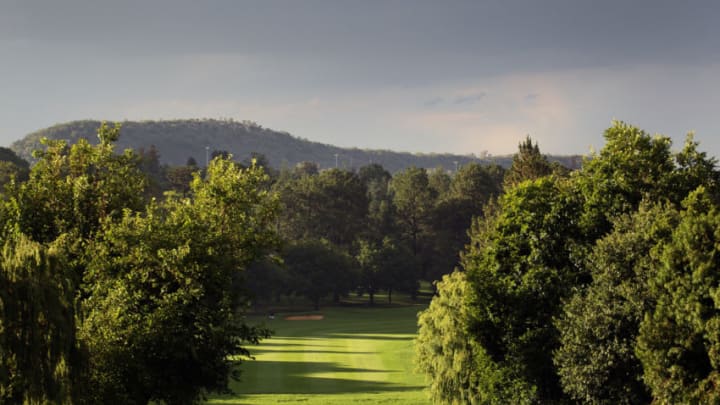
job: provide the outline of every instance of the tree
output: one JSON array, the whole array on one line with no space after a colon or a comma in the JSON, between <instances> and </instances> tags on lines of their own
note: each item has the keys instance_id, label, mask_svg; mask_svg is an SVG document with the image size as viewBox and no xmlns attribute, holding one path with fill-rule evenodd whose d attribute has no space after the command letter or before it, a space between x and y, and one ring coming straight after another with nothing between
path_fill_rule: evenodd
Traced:
<instances>
[{"instance_id":1,"label":"tree","mask_svg":"<svg viewBox=\"0 0 720 405\"><path fill-rule=\"evenodd\" d=\"M426 170L421 168L411 167L400 173L396 173L389 185L396 211L396 216L400 231L401 238L409 247L418 266L416 273L420 276L424 276L429 263L431 250L429 248L430 221L432 213L432 208L436 197L429 186L429 182Z\"/></svg>"},{"instance_id":2,"label":"tree","mask_svg":"<svg viewBox=\"0 0 720 405\"><path fill-rule=\"evenodd\" d=\"M311 176L319 174L319 165L315 162L304 161L298 163L294 168L293 172L297 177L301 177L307 175Z\"/></svg>"},{"instance_id":3,"label":"tree","mask_svg":"<svg viewBox=\"0 0 720 405\"><path fill-rule=\"evenodd\" d=\"M389 187L389 184L392 178L391 174L378 164L373 164L359 168L358 175L360 179L364 184L367 190L368 210L366 221L367 225L366 231L362 233L362 238L372 241L377 244L381 243L383 238L389 236L395 238L398 231L395 215L395 209Z\"/></svg>"},{"instance_id":4,"label":"tree","mask_svg":"<svg viewBox=\"0 0 720 405\"><path fill-rule=\"evenodd\" d=\"M13 180L20 182L27 180L29 173L29 163L15 154L12 150L4 147L0 147L0 187L1 187Z\"/></svg>"},{"instance_id":5,"label":"tree","mask_svg":"<svg viewBox=\"0 0 720 405\"><path fill-rule=\"evenodd\" d=\"M657 263L649 258L654 249L668 240L678 221L677 211L670 205L643 203L636 214L622 216L614 220L614 231L597 242L588 261L593 280L586 290L581 290L565 303L562 316L556 322L560 335L560 346L554 354L554 359L564 390L573 400L592 403L620 403L630 404L650 402L650 393L642 380L643 369L634 352L640 323L647 312L653 308L654 299L650 292L648 280L656 271Z\"/></svg>"},{"instance_id":6,"label":"tree","mask_svg":"<svg viewBox=\"0 0 720 405\"><path fill-rule=\"evenodd\" d=\"M283 182L276 184L283 206L280 227L283 235L290 240L315 239L326 239L348 251L357 235L363 231L368 207L366 187L354 173L337 169L329 169L316 176L304 176L297 178L288 178Z\"/></svg>"},{"instance_id":7,"label":"tree","mask_svg":"<svg viewBox=\"0 0 720 405\"><path fill-rule=\"evenodd\" d=\"M104 123L98 130L99 145L93 146L84 139L69 147L62 141L45 141L46 151L37 151L36 156L39 160L33 168L27 182L12 187L8 190L11 220L18 225L21 232L40 243L50 242L67 233L82 239L90 239L99 228L101 221L107 218L120 218L124 209L141 210L143 206L143 196L146 180L137 167L137 158L129 149L119 156L115 154L113 145L119 136L120 127L111 128Z\"/></svg>"},{"instance_id":8,"label":"tree","mask_svg":"<svg viewBox=\"0 0 720 405\"><path fill-rule=\"evenodd\" d=\"M172 197L145 207L142 198L145 181L132 150L117 156L112 150L120 130L103 124L97 132L101 142L94 147L82 139L69 148L64 142L47 142L27 182L10 185L1 212L2 226L0 236L5 248L0 265L0 309L3 313L0 341L1 361L0 392L11 401L74 403L145 403L152 400L183 404L197 400L205 391L225 388L232 365L228 356L248 354L243 346L265 335L267 331L243 324L237 309L247 304L245 291L231 288L235 274L275 245L273 231L277 202L265 186L268 178L257 168L242 170L230 162L219 159L210 166L206 180L194 176L191 198Z\"/></svg>"},{"instance_id":9,"label":"tree","mask_svg":"<svg viewBox=\"0 0 720 405\"><path fill-rule=\"evenodd\" d=\"M416 267L412 254L406 249L394 242L391 237L386 236L379 242L371 240L359 240L357 259L361 272L361 288L369 294L370 304L374 304L374 296L377 291L384 290L388 292L388 303L392 304L392 294L396 291L403 291L411 293L417 291L418 287L417 275L415 271Z\"/></svg>"},{"instance_id":10,"label":"tree","mask_svg":"<svg viewBox=\"0 0 720 405\"><path fill-rule=\"evenodd\" d=\"M315 309L319 309L320 301L331 294L344 295L357 286L358 276L357 266L352 257L326 241L310 240L303 240L286 247L283 257L293 279L296 291L310 300L313 304Z\"/></svg>"},{"instance_id":11,"label":"tree","mask_svg":"<svg viewBox=\"0 0 720 405\"><path fill-rule=\"evenodd\" d=\"M196 165L187 165L185 166L172 166L166 168L165 173L166 181L170 188L181 195L186 196L190 191L190 184L192 181L194 173L201 171Z\"/></svg>"},{"instance_id":12,"label":"tree","mask_svg":"<svg viewBox=\"0 0 720 405\"><path fill-rule=\"evenodd\" d=\"M2 328L9 333L2 341L2 352L16 354L2 358L17 362L2 382L18 383L0 389L13 398L34 401L76 402L83 394L81 376L85 368L82 343L76 339L77 319L81 319L78 302L83 296L80 292L85 270L86 247L104 221L120 217L124 209L141 207L144 179L137 167L137 160L130 150L120 156L113 153L113 143L119 135L119 127L111 128L104 124L98 129L99 145L93 146L83 140L70 147L60 141L45 141L46 150L35 154L39 159L25 183L11 183L6 190L7 200L2 208L2 239L5 247L3 270L5 286L1 304L7 324ZM20 351L13 342L27 347ZM34 371L30 373L22 367L29 367Z\"/></svg>"},{"instance_id":13,"label":"tree","mask_svg":"<svg viewBox=\"0 0 720 405\"><path fill-rule=\"evenodd\" d=\"M246 325L242 319L242 310L248 303L247 291L230 288L236 275L277 243L272 229L276 206L272 196L261 190L266 177L261 169L254 167L244 170L228 160L213 159L205 181L198 176L192 182L192 198L170 198L160 203L151 204L144 213L127 212L119 222L105 222L102 234L89 245L94 254L89 263L85 283L89 287L82 307L84 320L78 334L88 348L90 372L86 382L90 389L86 401L90 403L146 403L151 400L168 403L193 403L206 392L226 389L234 359L249 355L244 345L268 336L268 330Z\"/></svg>"},{"instance_id":14,"label":"tree","mask_svg":"<svg viewBox=\"0 0 720 405\"><path fill-rule=\"evenodd\" d=\"M421 312L418 317L418 335L415 341L415 354L414 359L417 371L424 374L429 384L429 391L433 403L446 404L460 404L473 403L477 399L473 350L468 333L469 321L468 307L464 305L468 297L469 285L463 272L456 271L443 277L437 284L437 293L427 309Z\"/></svg>"},{"instance_id":15,"label":"tree","mask_svg":"<svg viewBox=\"0 0 720 405\"><path fill-rule=\"evenodd\" d=\"M292 292L292 287L291 277L287 269L280 261L278 257L264 257L248 266L247 270L242 278L236 280L236 288L243 288L247 290L250 296L252 303L256 306L260 303L269 303L279 300L282 295L286 295Z\"/></svg>"},{"instance_id":16,"label":"tree","mask_svg":"<svg viewBox=\"0 0 720 405\"><path fill-rule=\"evenodd\" d=\"M47 403L70 404L79 388L75 379L80 370L78 362L78 350L75 339L73 301L75 292L65 278L65 256L53 247L48 248L30 240L23 234L15 233L6 237L0 259L0 403Z\"/></svg>"},{"instance_id":17,"label":"tree","mask_svg":"<svg viewBox=\"0 0 720 405\"><path fill-rule=\"evenodd\" d=\"M473 163L462 166L452 179L445 194L439 195L431 216L432 232L436 235L433 247L433 254L427 278L431 280L439 280L443 275L452 271L459 264L459 254L469 241L468 231L474 217L482 217L485 205L502 193L503 169L496 165L484 166Z\"/></svg>"},{"instance_id":18,"label":"tree","mask_svg":"<svg viewBox=\"0 0 720 405\"><path fill-rule=\"evenodd\" d=\"M522 183L508 190L499 200L497 212L477 224L471 232L471 242L461 261L470 282L470 332L478 353L482 353L476 367L496 377L479 378L478 396L499 402L514 403L530 398L543 402L560 400L563 396L552 360L552 353L559 345L557 333L551 321L560 313L562 301L569 297L573 286L580 285L588 276L573 262L574 238L578 234L577 223L579 208L566 181L550 177Z\"/></svg>"},{"instance_id":19,"label":"tree","mask_svg":"<svg viewBox=\"0 0 720 405\"><path fill-rule=\"evenodd\" d=\"M452 178L448 174L442 167L438 167L432 170L431 170L428 176L428 184L431 189L436 196L440 197L445 195L449 193L450 187L452 182Z\"/></svg>"},{"instance_id":20,"label":"tree","mask_svg":"<svg viewBox=\"0 0 720 405\"><path fill-rule=\"evenodd\" d=\"M519 183L527 180L531 180L546 176L553 172L552 166L544 155L541 154L537 143L534 143L528 134L524 142L521 142L518 147L518 152L513 158L512 165L505 175L505 187L511 187Z\"/></svg>"},{"instance_id":21,"label":"tree","mask_svg":"<svg viewBox=\"0 0 720 405\"><path fill-rule=\"evenodd\" d=\"M584 201L583 227L590 240L596 240L611 231L613 218L635 211L643 198L658 201L676 194L672 191L677 185L673 174L675 166L670 148L671 142L670 137L660 136L652 137L640 129L622 122L614 122L612 126L605 131L606 144L599 154L586 161L576 183Z\"/></svg>"},{"instance_id":22,"label":"tree","mask_svg":"<svg viewBox=\"0 0 720 405\"><path fill-rule=\"evenodd\" d=\"M720 277L717 270L720 266L720 212L705 189L701 187L687 198L680 216L680 221L671 238L654 257L661 262L658 271L649 279L650 291L656 298L657 304L644 318L641 324L636 351L644 370L644 381L651 390L654 400L660 403L715 403L720 401L718 386L720 382L720 320L718 288Z\"/></svg>"}]
</instances>

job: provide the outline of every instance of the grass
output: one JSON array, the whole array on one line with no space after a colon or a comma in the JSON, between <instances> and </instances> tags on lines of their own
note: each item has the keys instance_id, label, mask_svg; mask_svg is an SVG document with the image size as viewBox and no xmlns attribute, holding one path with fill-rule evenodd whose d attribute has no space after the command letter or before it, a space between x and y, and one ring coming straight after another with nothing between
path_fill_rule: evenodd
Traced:
<instances>
[{"instance_id":1,"label":"grass","mask_svg":"<svg viewBox=\"0 0 720 405\"><path fill-rule=\"evenodd\" d=\"M210 404L262 404L299 403L311 405L324 404L430 404L423 389L423 376L413 373L413 341L416 331L416 313L425 307L417 304L376 308L360 307L330 307L320 311L324 316L324 320L286 321L283 313L266 322L275 332L274 336L251 349L257 360L243 361L241 382L230 383L233 395L212 397Z\"/></svg>"}]
</instances>

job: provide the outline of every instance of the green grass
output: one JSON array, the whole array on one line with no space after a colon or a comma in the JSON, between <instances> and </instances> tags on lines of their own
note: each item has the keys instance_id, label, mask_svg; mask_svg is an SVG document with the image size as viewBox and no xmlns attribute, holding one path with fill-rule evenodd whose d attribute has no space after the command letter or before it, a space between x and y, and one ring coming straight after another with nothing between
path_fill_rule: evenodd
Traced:
<instances>
[{"instance_id":1,"label":"green grass","mask_svg":"<svg viewBox=\"0 0 720 405\"><path fill-rule=\"evenodd\" d=\"M210 402L214 404L267 404L290 403L315 404L430 404L423 389L423 377L413 372L413 341L416 331L416 313L425 307L416 305L379 308L355 307L331 307L320 311L326 318L322 320L287 321L283 319L284 314L277 314L277 318L266 322L275 332L275 336L250 349L257 359L241 363L242 376L240 382L231 383L232 395L214 397Z\"/></svg>"}]
</instances>

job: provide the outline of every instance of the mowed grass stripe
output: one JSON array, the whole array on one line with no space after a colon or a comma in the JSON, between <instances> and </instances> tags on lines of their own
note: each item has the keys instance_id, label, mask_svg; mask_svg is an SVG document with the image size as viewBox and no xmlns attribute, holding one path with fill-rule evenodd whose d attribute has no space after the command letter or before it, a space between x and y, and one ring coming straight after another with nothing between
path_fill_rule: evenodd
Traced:
<instances>
[{"instance_id":1,"label":"mowed grass stripe","mask_svg":"<svg viewBox=\"0 0 720 405\"><path fill-rule=\"evenodd\" d=\"M374 403L397 404L429 404L423 389L423 378L413 372L412 356L416 325L416 313L423 308L419 306L385 308L329 308L322 311L325 319L313 321L287 321L280 317L267 323L275 332L274 337L251 349L257 360L244 362L241 367L243 371L241 382L231 384L234 395L214 398L210 403L225 404L264 404L285 403L330 404Z\"/></svg>"}]
</instances>

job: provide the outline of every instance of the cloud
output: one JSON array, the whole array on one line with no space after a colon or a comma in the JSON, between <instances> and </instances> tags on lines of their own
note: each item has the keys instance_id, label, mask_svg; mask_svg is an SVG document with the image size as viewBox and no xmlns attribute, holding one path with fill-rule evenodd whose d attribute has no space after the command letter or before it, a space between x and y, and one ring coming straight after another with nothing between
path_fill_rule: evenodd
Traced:
<instances>
[{"instance_id":1,"label":"cloud","mask_svg":"<svg viewBox=\"0 0 720 405\"><path fill-rule=\"evenodd\" d=\"M535 93L530 93L525 96L524 100L528 103L536 102L540 96L539 94Z\"/></svg>"},{"instance_id":2,"label":"cloud","mask_svg":"<svg viewBox=\"0 0 720 405\"><path fill-rule=\"evenodd\" d=\"M437 97L430 99L423 102L423 106L428 107L435 107L444 103L445 102L444 98L440 97Z\"/></svg>"},{"instance_id":3,"label":"cloud","mask_svg":"<svg viewBox=\"0 0 720 405\"><path fill-rule=\"evenodd\" d=\"M454 101L454 105L471 105L476 103L480 101L485 98L486 94L485 92L481 92L476 94L464 95L456 97Z\"/></svg>"}]
</instances>

